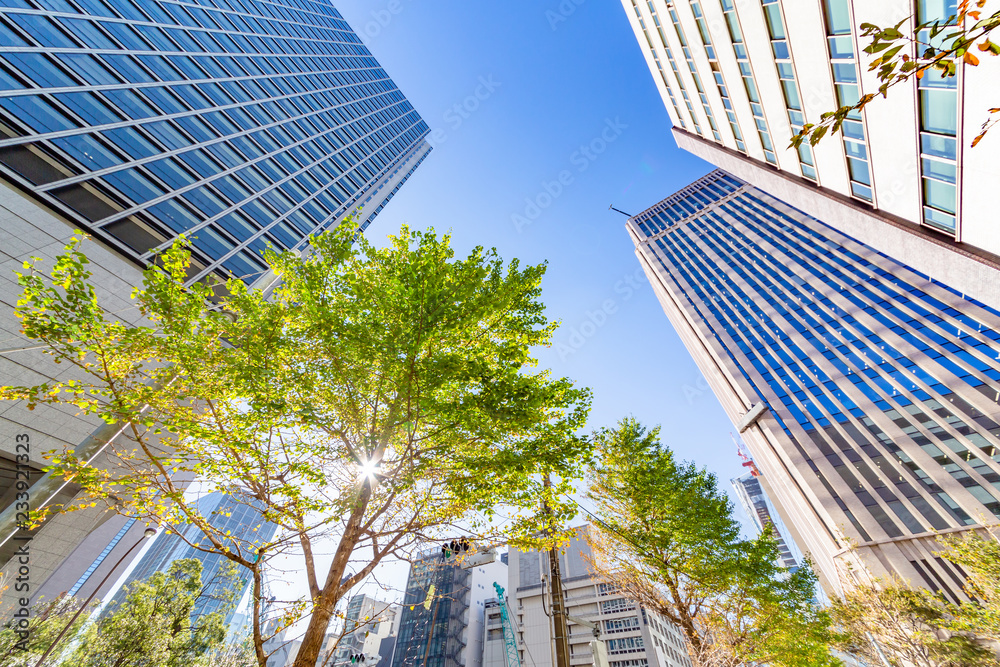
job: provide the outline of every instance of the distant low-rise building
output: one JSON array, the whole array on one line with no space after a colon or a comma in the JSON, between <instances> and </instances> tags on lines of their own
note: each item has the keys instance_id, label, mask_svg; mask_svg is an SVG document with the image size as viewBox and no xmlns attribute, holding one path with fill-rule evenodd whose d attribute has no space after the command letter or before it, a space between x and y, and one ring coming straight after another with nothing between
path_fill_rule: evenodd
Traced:
<instances>
[{"instance_id":1,"label":"distant low-rise building","mask_svg":"<svg viewBox=\"0 0 1000 667\"><path fill-rule=\"evenodd\" d=\"M604 642L610 667L691 667L683 636L677 628L622 595L615 586L594 575L590 566L591 550L586 538L590 527L584 524L576 529L576 534L560 554L560 570L568 614L600 626L599 640ZM550 589L548 552L510 550L509 602L517 635L517 646L522 664L534 667L553 667L552 644L552 621L550 617ZM591 642L594 638L593 630L569 621L570 667L593 665ZM495 640L486 642L490 651L484 654L484 667L502 667L504 663L496 661L492 645ZM492 612L487 615L488 628L499 627L491 616Z\"/></svg>"}]
</instances>

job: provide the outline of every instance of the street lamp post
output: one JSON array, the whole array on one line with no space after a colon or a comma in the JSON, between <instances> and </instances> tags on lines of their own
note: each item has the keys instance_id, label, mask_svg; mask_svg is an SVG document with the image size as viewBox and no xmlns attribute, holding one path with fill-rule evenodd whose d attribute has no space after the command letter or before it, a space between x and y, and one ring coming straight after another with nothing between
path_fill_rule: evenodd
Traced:
<instances>
[{"instance_id":1,"label":"street lamp post","mask_svg":"<svg viewBox=\"0 0 1000 667\"><path fill-rule=\"evenodd\" d=\"M115 564L108 572L102 580L86 600L80 607L35 665L35 667L41 667L52 652L83 611L90 603L104 584L105 584L121 563L145 540L154 536L157 532L155 528L147 527L144 531L143 535Z\"/></svg>"}]
</instances>

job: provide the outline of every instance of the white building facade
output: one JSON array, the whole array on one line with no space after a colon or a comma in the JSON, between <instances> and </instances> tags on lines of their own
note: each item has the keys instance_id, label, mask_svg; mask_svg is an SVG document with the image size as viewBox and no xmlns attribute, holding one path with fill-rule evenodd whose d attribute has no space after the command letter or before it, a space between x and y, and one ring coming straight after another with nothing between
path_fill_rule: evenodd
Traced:
<instances>
[{"instance_id":1,"label":"white building facade","mask_svg":"<svg viewBox=\"0 0 1000 667\"><path fill-rule=\"evenodd\" d=\"M585 537L590 526L578 527L576 534L560 554L560 570L568 615L597 624L600 628L599 639L605 643L609 667L691 667L683 636L675 627L621 595L614 586L593 575L590 564L591 551ZM511 550L509 558L509 603L516 634L521 664L536 667L554 667L550 603L549 554L545 552ZM594 665L591 649L593 630L569 621L570 667ZM502 638L488 643L498 645L501 652L503 643ZM497 662L492 662L484 667L497 667ZM491 657L498 655L502 661L502 654L490 652ZM489 628L499 628L498 620Z\"/></svg>"},{"instance_id":2,"label":"white building facade","mask_svg":"<svg viewBox=\"0 0 1000 667\"><path fill-rule=\"evenodd\" d=\"M1000 148L1000 132L989 133L974 149L969 146L987 117L1000 75L1000 58L983 58L977 67L959 64L957 77L944 79L934 73L893 87L886 99L877 99L845 123L842 133L827 136L814 147L790 148L790 139L806 123L820 123L820 114L857 101L859 95L876 92L880 81L868 69L867 40L859 35L862 22L889 27L904 19L905 26L956 14L953 0L679 0L621 0L674 126L672 131L678 145L880 251L994 307L1000 306L1000 229L993 222L991 184L997 179L994 158Z\"/></svg>"}]
</instances>

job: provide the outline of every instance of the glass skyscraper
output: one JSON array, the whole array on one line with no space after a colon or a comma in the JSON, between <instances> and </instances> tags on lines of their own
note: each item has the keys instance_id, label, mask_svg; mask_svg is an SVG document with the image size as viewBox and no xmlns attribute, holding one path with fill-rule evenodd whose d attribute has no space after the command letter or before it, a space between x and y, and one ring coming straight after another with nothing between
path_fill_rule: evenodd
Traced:
<instances>
[{"instance_id":1,"label":"glass skyscraper","mask_svg":"<svg viewBox=\"0 0 1000 667\"><path fill-rule=\"evenodd\" d=\"M158 571L166 571L175 560L196 558L202 562L203 594L196 603L192 615L197 616L222 611L226 623L230 622L240 601L251 582L250 574L244 569L237 567L235 571L236 580L224 577L232 562L218 553L209 553L193 548L188 544L204 541L204 533L195 525L189 524L178 528L179 534L163 532L156 537L149 549L125 579L103 613L110 613L126 598L126 587L135 582L144 581ZM258 510L246 501L239 501L226 494L216 492L207 495L198 501L197 509L220 534L230 534L230 548L245 553L255 552L253 546L271 542L279 526L266 520Z\"/></svg>"},{"instance_id":2,"label":"glass skyscraper","mask_svg":"<svg viewBox=\"0 0 1000 667\"><path fill-rule=\"evenodd\" d=\"M753 522L759 534L770 533L775 539L779 553L778 563L786 569L794 569L800 567L800 558L793 552L794 544L787 535L787 531L764 490L757 476L752 473L747 473L731 481L744 510Z\"/></svg>"},{"instance_id":3,"label":"glass skyscraper","mask_svg":"<svg viewBox=\"0 0 1000 667\"><path fill-rule=\"evenodd\" d=\"M279 249L302 248L308 235L330 227L361 206L356 222L363 230L429 152L428 127L330 2L307 0L0 0L0 171L6 179L134 260L145 262L182 232L195 240L191 282L213 273L253 282L266 271L261 256L267 244Z\"/></svg>"},{"instance_id":4,"label":"glass skyscraper","mask_svg":"<svg viewBox=\"0 0 1000 667\"><path fill-rule=\"evenodd\" d=\"M874 575L896 574L954 599L961 598L962 573L936 555L935 531L961 531L1000 516L1000 313L859 242L722 171L715 171L626 222L639 258L665 310L746 443L775 504L796 543L812 556L825 588L839 591L839 562L851 557L851 544Z\"/></svg>"}]
</instances>

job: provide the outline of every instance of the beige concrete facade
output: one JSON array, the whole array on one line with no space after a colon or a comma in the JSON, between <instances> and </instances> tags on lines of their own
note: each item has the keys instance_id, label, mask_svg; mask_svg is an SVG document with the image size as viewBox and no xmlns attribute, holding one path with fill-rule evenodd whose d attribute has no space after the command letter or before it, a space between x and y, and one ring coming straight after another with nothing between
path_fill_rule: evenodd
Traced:
<instances>
[{"instance_id":1,"label":"beige concrete facade","mask_svg":"<svg viewBox=\"0 0 1000 667\"><path fill-rule=\"evenodd\" d=\"M32 341L23 336L13 310L21 294L16 275L32 257L40 257L42 270L49 269L74 234L73 226L11 188L0 184L0 351L0 384L30 386L82 376L66 363L58 364ZM0 618L10 612L12 604L26 593L33 599L61 564L73 554L72 571L82 573L107 544L92 541L89 549L77 551L87 537L111 518L115 523L104 530L114 535L124 520L97 507L54 517L40 529L27 544L30 552L28 590L16 591L18 563L7 561L24 542L9 539L0 552L0 575L9 587L0 598ZM5 467L0 489L4 509L14 502L16 457L19 436L28 438L32 482L42 475L43 452L75 447L92 435L109 431L98 419L79 414L74 407L40 405L30 412L23 402L1 402L0 407L0 461ZM138 322L138 312L129 298L132 288L141 282L141 269L92 239L85 244L100 301L111 313L127 322ZM59 502L69 500L77 491L68 486L58 497Z\"/></svg>"}]
</instances>

